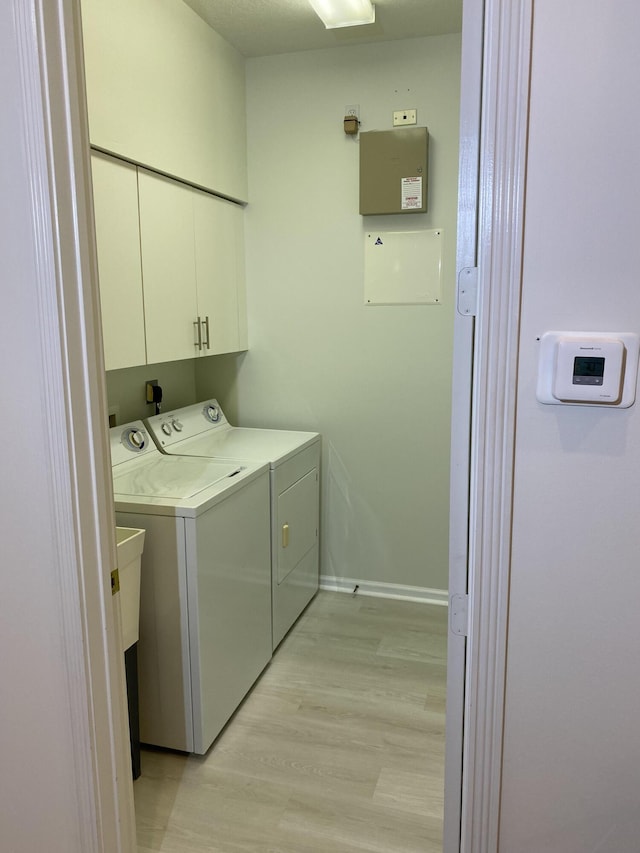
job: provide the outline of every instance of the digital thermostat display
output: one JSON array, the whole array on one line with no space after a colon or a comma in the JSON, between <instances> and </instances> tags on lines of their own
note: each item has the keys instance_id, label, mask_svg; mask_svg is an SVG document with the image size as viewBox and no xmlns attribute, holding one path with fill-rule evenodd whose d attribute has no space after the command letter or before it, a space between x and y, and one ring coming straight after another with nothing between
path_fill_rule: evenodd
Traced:
<instances>
[{"instance_id":1,"label":"digital thermostat display","mask_svg":"<svg viewBox=\"0 0 640 853\"><path fill-rule=\"evenodd\" d=\"M536 397L542 403L557 405L602 406L609 408L627 408L635 402L638 365L640 350L640 338L636 333L622 332L593 332L553 331L542 334L538 339L540 347Z\"/></svg>"},{"instance_id":2,"label":"digital thermostat display","mask_svg":"<svg viewBox=\"0 0 640 853\"><path fill-rule=\"evenodd\" d=\"M604 378L605 357L593 357L579 356L574 358L573 377L572 381L574 385L593 385L602 386Z\"/></svg>"}]
</instances>

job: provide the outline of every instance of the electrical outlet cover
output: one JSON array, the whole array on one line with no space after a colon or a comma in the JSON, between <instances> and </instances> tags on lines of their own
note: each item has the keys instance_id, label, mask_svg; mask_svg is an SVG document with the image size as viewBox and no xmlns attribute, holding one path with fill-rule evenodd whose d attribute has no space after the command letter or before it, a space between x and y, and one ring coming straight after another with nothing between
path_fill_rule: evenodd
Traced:
<instances>
[{"instance_id":1,"label":"electrical outlet cover","mask_svg":"<svg viewBox=\"0 0 640 853\"><path fill-rule=\"evenodd\" d=\"M414 125L417 123L417 109L406 109L406 110L393 111L393 126Z\"/></svg>"}]
</instances>

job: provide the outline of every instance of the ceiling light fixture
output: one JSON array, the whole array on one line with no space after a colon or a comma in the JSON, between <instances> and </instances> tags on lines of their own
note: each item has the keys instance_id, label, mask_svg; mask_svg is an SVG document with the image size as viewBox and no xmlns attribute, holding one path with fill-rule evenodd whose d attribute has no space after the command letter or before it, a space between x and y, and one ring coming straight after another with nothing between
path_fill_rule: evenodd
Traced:
<instances>
[{"instance_id":1,"label":"ceiling light fixture","mask_svg":"<svg viewBox=\"0 0 640 853\"><path fill-rule=\"evenodd\" d=\"M311 5L324 24L327 29L369 24L375 23L375 8L370 0L309 0Z\"/></svg>"}]
</instances>

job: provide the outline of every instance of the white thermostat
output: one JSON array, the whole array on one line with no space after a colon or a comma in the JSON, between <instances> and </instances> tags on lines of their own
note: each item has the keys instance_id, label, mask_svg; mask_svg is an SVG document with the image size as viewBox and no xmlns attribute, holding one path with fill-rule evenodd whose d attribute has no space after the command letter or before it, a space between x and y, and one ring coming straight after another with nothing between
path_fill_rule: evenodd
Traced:
<instances>
[{"instance_id":1,"label":"white thermostat","mask_svg":"<svg viewBox=\"0 0 640 853\"><path fill-rule=\"evenodd\" d=\"M551 404L582 405L628 408L635 401L640 338L634 333L572 332L546 332L540 339L539 369L536 396L541 403Z\"/></svg>"}]
</instances>

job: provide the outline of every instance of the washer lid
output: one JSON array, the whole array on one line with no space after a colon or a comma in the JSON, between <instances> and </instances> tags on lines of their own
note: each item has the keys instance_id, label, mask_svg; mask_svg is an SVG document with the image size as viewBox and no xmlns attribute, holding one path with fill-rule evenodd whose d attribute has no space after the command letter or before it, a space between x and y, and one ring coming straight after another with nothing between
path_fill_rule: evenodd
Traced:
<instances>
[{"instance_id":1,"label":"washer lid","mask_svg":"<svg viewBox=\"0 0 640 853\"><path fill-rule=\"evenodd\" d=\"M114 470L113 486L116 494L122 496L159 497L177 500L190 498L202 491L222 481L230 480L247 469L240 462L203 459L199 460L176 456L166 457L155 455L147 464L137 465L121 472Z\"/></svg>"}]
</instances>

